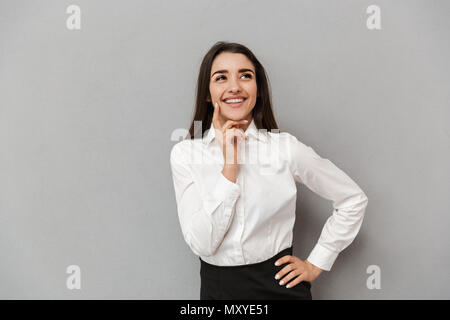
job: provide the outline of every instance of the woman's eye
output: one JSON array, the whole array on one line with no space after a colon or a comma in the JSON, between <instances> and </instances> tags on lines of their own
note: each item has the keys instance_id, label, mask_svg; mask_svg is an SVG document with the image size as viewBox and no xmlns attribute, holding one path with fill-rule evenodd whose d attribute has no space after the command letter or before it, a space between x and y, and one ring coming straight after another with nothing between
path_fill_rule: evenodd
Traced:
<instances>
[{"instance_id":1,"label":"woman's eye","mask_svg":"<svg viewBox=\"0 0 450 320\"><path fill-rule=\"evenodd\" d=\"M241 76L247 76L250 80L252 77L252 75L250 74L244 74ZM218 77L217 76L216 81L218 81L223 78L225 77L223 75Z\"/></svg>"}]
</instances>

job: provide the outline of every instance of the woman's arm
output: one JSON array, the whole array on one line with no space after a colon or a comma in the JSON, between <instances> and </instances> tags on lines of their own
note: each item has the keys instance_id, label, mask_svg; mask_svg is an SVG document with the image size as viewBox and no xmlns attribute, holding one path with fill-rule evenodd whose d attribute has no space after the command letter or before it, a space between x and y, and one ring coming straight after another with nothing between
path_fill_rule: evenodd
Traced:
<instances>
[{"instance_id":1,"label":"woman's arm","mask_svg":"<svg viewBox=\"0 0 450 320\"><path fill-rule=\"evenodd\" d=\"M199 256L210 256L215 252L223 240L225 234L231 224L235 211L235 204L240 195L240 187L226 178L222 172L218 172L217 180L210 192L202 197L199 192L199 189L193 179L191 170L185 157L187 150L183 150L181 144L176 144L172 149L170 155L170 160L178 212L179 219L183 235L186 242L194 253Z\"/></svg>"},{"instance_id":2,"label":"woman's arm","mask_svg":"<svg viewBox=\"0 0 450 320\"><path fill-rule=\"evenodd\" d=\"M289 147L291 163L291 168L295 181L305 185L314 192L324 198L333 201L333 209L332 214L327 220L322 230L320 238L307 259L311 263L323 270L329 271L340 252L350 245L356 236L360 229L368 202L368 198L358 185L345 173L337 167L329 160L321 157L310 147L302 143L294 136L290 135L289 140Z\"/></svg>"}]
</instances>

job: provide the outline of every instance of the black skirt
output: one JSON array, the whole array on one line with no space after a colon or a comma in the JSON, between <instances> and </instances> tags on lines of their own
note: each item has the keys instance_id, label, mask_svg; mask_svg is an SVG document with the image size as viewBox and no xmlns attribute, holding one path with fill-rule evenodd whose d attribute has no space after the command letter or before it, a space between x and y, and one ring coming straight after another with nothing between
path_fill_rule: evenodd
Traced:
<instances>
[{"instance_id":1,"label":"black skirt","mask_svg":"<svg viewBox=\"0 0 450 320\"><path fill-rule=\"evenodd\" d=\"M248 300L258 299L262 300L266 299L281 300L279 299L302 300L312 300L311 291L311 282L303 281L290 288L286 288L286 283L282 286L278 284L281 279L275 280L275 274L287 265L286 263L279 266L274 265L276 260L286 255L292 255L293 249L294 248L290 247L283 250L270 259L258 263L235 266L218 266L207 263L200 258L201 265L200 270L201 285L200 294L200 300L214 300L231 299ZM292 282L296 277L295 277L288 282Z\"/></svg>"}]
</instances>

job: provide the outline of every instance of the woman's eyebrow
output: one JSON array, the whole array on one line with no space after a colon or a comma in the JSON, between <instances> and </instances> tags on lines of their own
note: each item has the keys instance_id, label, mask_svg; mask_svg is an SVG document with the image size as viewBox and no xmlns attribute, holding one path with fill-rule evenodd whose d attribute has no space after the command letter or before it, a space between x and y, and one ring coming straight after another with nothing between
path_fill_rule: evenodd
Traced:
<instances>
[{"instance_id":1,"label":"woman's eyebrow","mask_svg":"<svg viewBox=\"0 0 450 320\"><path fill-rule=\"evenodd\" d=\"M254 71L250 69L244 68L243 69L239 69L240 74L242 72L250 72L254 74ZM228 73L228 70L219 70L215 72L214 72L211 77L215 76L214 75L214 74L219 73Z\"/></svg>"}]
</instances>

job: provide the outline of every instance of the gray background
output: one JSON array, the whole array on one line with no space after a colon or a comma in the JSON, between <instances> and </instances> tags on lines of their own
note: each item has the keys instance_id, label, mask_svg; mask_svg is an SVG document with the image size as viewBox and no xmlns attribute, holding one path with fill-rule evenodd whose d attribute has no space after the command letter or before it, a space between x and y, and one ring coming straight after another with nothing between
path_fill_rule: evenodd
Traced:
<instances>
[{"instance_id":1,"label":"gray background","mask_svg":"<svg viewBox=\"0 0 450 320\"><path fill-rule=\"evenodd\" d=\"M199 260L184 242L178 220L169 161L171 134L177 128L188 129L192 118L197 74L203 54L218 40L239 42L249 47L265 67L272 85L275 115L282 131L290 132L347 173L368 195L369 203L361 231L353 243L340 254L330 272L323 272L312 284L313 299L450 299L450 254L448 194L449 189L449 60L450 2L446 1L198 1L10 1L0 1L0 299L92 299L199 299ZM332 209L331 203L299 184L293 254L306 259ZM81 6L81 30L70 31L66 28L67 8L71 3ZM372 4L380 5L382 30L366 29L366 8ZM68 290L66 268L73 263L81 267L81 290ZM368 290L366 268L372 264L381 267L381 289Z\"/></svg>"}]
</instances>

